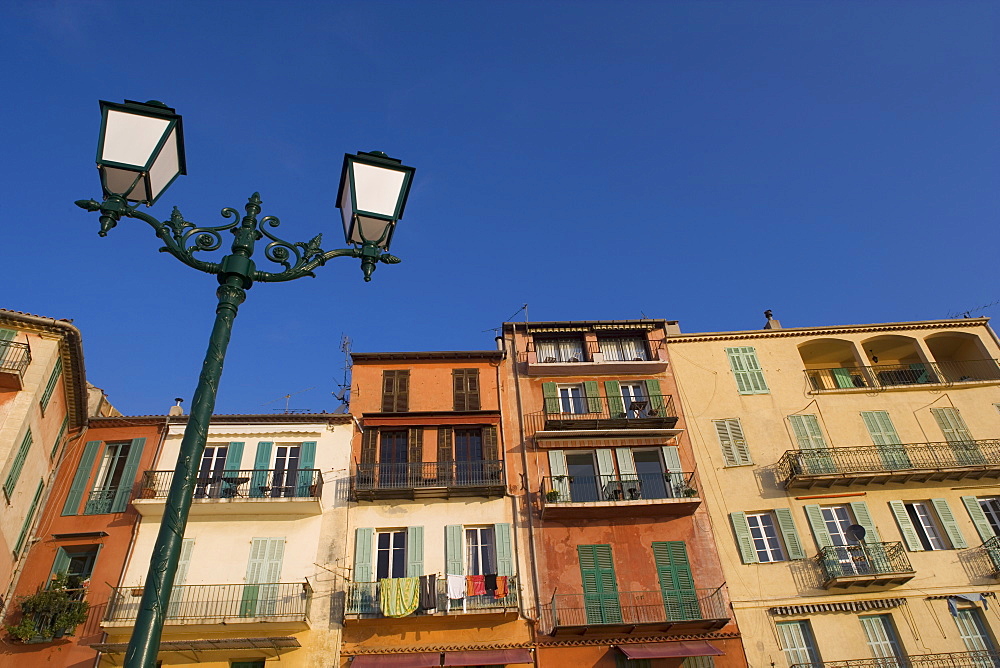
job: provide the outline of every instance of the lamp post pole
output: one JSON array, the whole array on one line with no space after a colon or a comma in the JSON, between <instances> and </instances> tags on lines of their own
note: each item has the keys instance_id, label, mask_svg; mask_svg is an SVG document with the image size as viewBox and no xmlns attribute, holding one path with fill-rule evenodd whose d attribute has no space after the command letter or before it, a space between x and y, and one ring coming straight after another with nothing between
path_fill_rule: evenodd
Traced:
<instances>
[{"instance_id":1,"label":"lamp post pole","mask_svg":"<svg viewBox=\"0 0 1000 668\"><path fill-rule=\"evenodd\" d=\"M155 151L143 168L133 168L126 179L109 171L101 157L106 136L115 137L103 126L97 165L101 168L105 194L104 201L80 200L75 203L87 211L100 212L100 236L105 236L123 217L140 219L150 225L165 245L160 250L201 271L218 276L216 316L182 442L144 586L134 629L126 652L124 668L154 668L202 454L214 409L227 348L237 312L253 282L283 282L314 275L313 270L336 256L360 258L365 281L369 281L378 263L396 264L400 259L386 252L397 219L401 217L413 171L380 153L346 155L338 205L343 211L345 236L351 247L324 252L320 247L322 234L308 242L291 243L277 237L267 229L280 226L278 217L256 218L261 211L261 199L257 192L248 199L243 216L233 208L222 209L222 216L233 221L216 227L199 227L185 220L176 207L166 222L138 210L138 204L154 201L165 188L156 189ZM268 239L263 256L283 267L278 273L258 270L252 258L257 240ZM202 260L195 253L220 249L225 230L234 233L231 252L216 263ZM399 185L392 201L376 211L377 197L385 197L387 177L390 186ZM368 198L366 209L356 203L365 197L366 178L375 181L375 195ZM108 183L127 184L129 192L113 192ZM163 114L160 107L134 104L152 110L152 115ZM143 192L132 194L144 181L148 182ZM114 110L129 106L103 103ZM120 160L110 168L123 171ZM135 143L134 131L129 141Z\"/></svg>"}]
</instances>

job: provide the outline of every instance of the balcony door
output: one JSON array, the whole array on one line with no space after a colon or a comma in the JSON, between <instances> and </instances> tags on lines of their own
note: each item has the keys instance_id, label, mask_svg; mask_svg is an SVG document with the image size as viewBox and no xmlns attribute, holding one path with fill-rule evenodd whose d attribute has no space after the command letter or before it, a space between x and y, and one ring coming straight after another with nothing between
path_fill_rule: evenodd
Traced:
<instances>
[{"instance_id":1,"label":"balcony door","mask_svg":"<svg viewBox=\"0 0 1000 668\"><path fill-rule=\"evenodd\" d=\"M622 622L622 615L612 554L611 545L577 545L580 564L586 620L588 624L609 624Z\"/></svg>"},{"instance_id":2,"label":"balcony door","mask_svg":"<svg viewBox=\"0 0 1000 668\"><path fill-rule=\"evenodd\" d=\"M956 610L955 619L963 642L967 650L974 653L972 664L978 668L995 668L1000 662L997 658L997 649L980 609L976 608L960 608Z\"/></svg>"},{"instance_id":3,"label":"balcony door","mask_svg":"<svg viewBox=\"0 0 1000 668\"><path fill-rule=\"evenodd\" d=\"M406 487L408 482L408 432L404 430L389 431L380 431L379 463L377 487L387 489Z\"/></svg>"},{"instance_id":4,"label":"balcony door","mask_svg":"<svg viewBox=\"0 0 1000 668\"><path fill-rule=\"evenodd\" d=\"M276 614L278 605L278 585L281 575L285 537L274 537L272 538L252 538L247 571L240 608L240 617L262 617Z\"/></svg>"},{"instance_id":5,"label":"balcony door","mask_svg":"<svg viewBox=\"0 0 1000 668\"><path fill-rule=\"evenodd\" d=\"M703 619L699 604L686 548L685 541L664 541L651 543L667 620L672 621Z\"/></svg>"},{"instance_id":6,"label":"balcony door","mask_svg":"<svg viewBox=\"0 0 1000 668\"><path fill-rule=\"evenodd\" d=\"M632 450L632 456L642 498L649 499L663 499L673 496L672 492L667 483L667 477L659 449L649 449L647 450Z\"/></svg>"},{"instance_id":7,"label":"balcony door","mask_svg":"<svg viewBox=\"0 0 1000 668\"><path fill-rule=\"evenodd\" d=\"M275 450L274 473L274 480L270 496L283 498L296 496L296 490L300 466L301 449L300 445L278 445Z\"/></svg>"},{"instance_id":8,"label":"balcony door","mask_svg":"<svg viewBox=\"0 0 1000 668\"><path fill-rule=\"evenodd\" d=\"M898 668L907 665L905 655L901 648L891 615L887 614L858 617L866 634L867 643L877 666L881 668Z\"/></svg>"},{"instance_id":9,"label":"balcony door","mask_svg":"<svg viewBox=\"0 0 1000 668\"><path fill-rule=\"evenodd\" d=\"M883 466L890 470L899 470L912 468L912 464L904 446L899 438L890 418L886 411L867 411L860 413L874 444L877 446L879 457Z\"/></svg>"},{"instance_id":10,"label":"balcony door","mask_svg":"<svg viewBox=\"0 0 1000 668\"><path fill-rule=\"evenodd\" d=\"M88 498L84 514L99 514L112 512L112 506L122 480L131 445L131 441L107 443L96 479L96 483Z\"/></svg>"},{"instance_id":11,"label":"balcony door","mask_svg":"<svg viewBox=\"0 0 1000 668\"><path fill-rule=\"evenodd\" d=\"M800 621L778 622L776 625L782 648L789 666L819 666L821 662L809 621L804 620Z\"/></svg>"},{"instance_id":12,"label":"balcony door","mask_svg":"<svg viewBox=\"0 0 1000 668\"><path fill-rule=\"evenodd\" d=\"M864 551L859 542L850 532L849 527L856 523L847 504L846 505L822 506L821 511L826 530L834 547L832 559L827 559L826 565L830 575L839 576L848 576L866 574L870 572L869 564Z\"/></svg>"},{"instance_id":13,"label":"balcony door","mask_svg":"<svg viewBox=\"0 0 1000 668\"><path fill-rule=\"evenodd\" d=\"M471 485L476 485L485 483L483 436L481 427L470 429L454 429L454 440L455 476L458 484Z\"/></svg>"},{"instance_id":14,"label":"balcony door","mask_svg":"<svg viewBox=\"0 0 1000 668\"><path fill-rule=\"evenodd\" d=\"M221 479L223 475L228 452L228 446L207 446L203 451L195 488L194 498L218 498L221 487Z\"/></svg>"},{"instance_id":15,"label":"balcony door","mask_svg":"<svg viewBox=\"0 0 1000 668\"><path fill-rule=\"evenodd\" d=\"M590 502L602 500L602 493L603 486L597 472L594 453L590 451L566 453L567 472L569 477L570 497L573 502Z\"/></svg>"},{"instance_id":16,"label":"balcony door","mask_svg":"<svg viewBox=\"0 0 1000 668\"><path fill-rule=\"evenodd\" d=\"M640 383L621 383L620 386L625 415L629 419L650 417L650 400L644 384Z\"/></svg>"},{"instance_id":17,"label":"balcony door","mask_svg":"<svg viewBox=\"0 0 1000 668\"><path fill-rule=\"evenodd\" d=\"M958 409L951 407L944 408L932 408L931 412L942 431L954 455L958 465L980 465L987 462L978 445L972 436Z\"/></svg>"}]
</instances>

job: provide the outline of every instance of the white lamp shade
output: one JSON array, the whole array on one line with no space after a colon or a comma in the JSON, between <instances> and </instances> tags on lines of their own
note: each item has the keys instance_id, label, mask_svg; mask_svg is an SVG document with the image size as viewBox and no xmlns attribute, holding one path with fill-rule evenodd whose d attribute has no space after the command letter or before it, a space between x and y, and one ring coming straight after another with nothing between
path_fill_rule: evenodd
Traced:
<instances>
[{"instance_id":1,"label":"white lamp shade","mask_svg":"<svg viewBox=\"0 0 1000 668\"><path fill-rule=\"evenodd\" d=\"M360 152L356 155L346 154L337 205L341 210L346 242L350 244L361 244L367 241L387 250L397 221L402 217L414 170L380 152L368 153Z\"/></svg>"}]
</instances>

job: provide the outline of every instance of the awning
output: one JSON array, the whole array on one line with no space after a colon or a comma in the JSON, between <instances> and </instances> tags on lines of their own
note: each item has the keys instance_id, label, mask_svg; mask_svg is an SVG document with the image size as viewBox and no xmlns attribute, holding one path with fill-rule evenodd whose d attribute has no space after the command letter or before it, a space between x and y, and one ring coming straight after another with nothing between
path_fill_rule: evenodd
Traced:
<instances>
[{"instance_id":1,"label":"awning","mask_svg":"<svg viewBox=\"0 0 1000 668\"><path fill-rule=\"evenodd\" d=\"M158 647L158 653L169 652L247 649L271 649L276 650L297 648L301 646L298 640L293 637L257 637L253 638L226 638L178 641L161 641ZM94 643L89 646L98 652L116 654L125 652L129 643Z\"/></svg>"},{"instance_id":2,"label":"awning","mask_svg":"<svg viewBox=\"0 0 1000 668\"><path fill-rule=\"evenodd\" d=\"M706 641L681 641L677 642L652 643L628 645L618 645L617 648L630 659L643 659L676 658L699 656L721 656L725 653Z\"/></svg>"},{"instance_id":3,"label":"awning","mask_svg":"<svg viewBox=\"0 0 1000 668\"><path fill-rule=\"evenodd\" d=\"M905 598L892 598L888 599L871 599L832 603L772 607L768 611L773 615L797 615L821 612L860 612L873 609L887 609L902 606L905 602Z\"/></svg>"},{"instance_id":4,"label":"awning","mask_svg":"<svg viewBox=\"0 0 1000 668\"><path fill-rule=\"evenodd\" d=\"M363 655L357 655L351 664L351 668L438 668L440 664L440 652L425 652L423 653L391 654Z\"/></svg>"},{"instance_id":5,"label":"awning","mask_svg":"<svg viewBox=\"0 0 1000 668\"><path fill-rule=\"evenodd\" d=\"M458 651L445 652L443 666L480 666L514 664L528 664L533 663L530 651L526 649L504 649L500 650Z\"/></svg>"}]
</instances>

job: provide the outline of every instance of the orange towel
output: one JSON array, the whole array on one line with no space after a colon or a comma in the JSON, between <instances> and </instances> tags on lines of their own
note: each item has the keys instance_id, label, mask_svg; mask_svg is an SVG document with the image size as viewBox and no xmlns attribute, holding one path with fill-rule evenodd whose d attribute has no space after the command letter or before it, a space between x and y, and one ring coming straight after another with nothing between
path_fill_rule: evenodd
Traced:
<instances>
[{"instance_id":1,"label":"orange towel","mask_svg":"<svg viewBox=\"0 0 1000 668\"><path fill-rule=\"evenodd\" d=\"M508 576L497 576L497 587L494 594L494 598L497 599L506 598L508 594Z\"/></svg>"}]
</instances>

